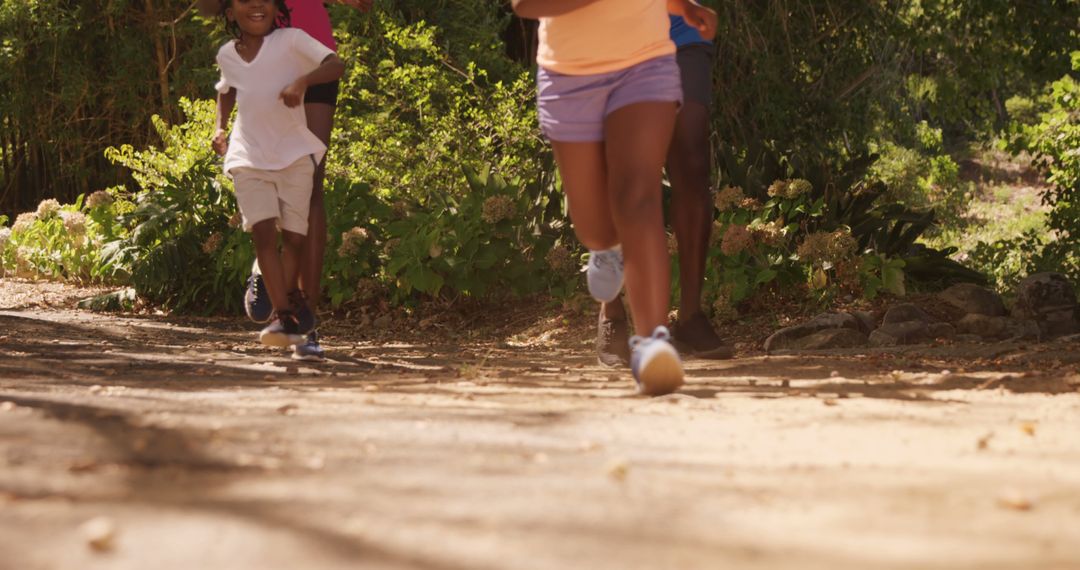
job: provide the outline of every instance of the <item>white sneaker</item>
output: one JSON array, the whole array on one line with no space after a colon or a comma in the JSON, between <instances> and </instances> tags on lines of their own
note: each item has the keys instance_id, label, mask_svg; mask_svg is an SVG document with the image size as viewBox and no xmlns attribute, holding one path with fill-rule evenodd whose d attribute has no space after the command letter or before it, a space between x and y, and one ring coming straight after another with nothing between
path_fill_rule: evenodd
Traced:
<instances>
[{"instance_id":1,"label":"white sneaker","mask_svg":"<svg viewBox=\"0 0 1080 570\"><path fill-rule=\"evenodd\" d=\"M670 342L670 333L665 326L657 326L651 337L634 336L630 341L631 355L631 371L637 383L639 394L654 396L671 393L679 389L684 384L684 373L679 355Z\"/></svg>"},{"instance_id":2,"label":"white sneaker","mask_svg":"<svg viewBox=\"0 0 1080 570\"><path fill-rule=\"evenodd\" d=\"M610 302L615 300L622 290L624 277L623 270L623 257L621 245L607 250L597 251L591 251L586 269L588 289L593 298L601 302Z\"/></svg>"}]
</instances>

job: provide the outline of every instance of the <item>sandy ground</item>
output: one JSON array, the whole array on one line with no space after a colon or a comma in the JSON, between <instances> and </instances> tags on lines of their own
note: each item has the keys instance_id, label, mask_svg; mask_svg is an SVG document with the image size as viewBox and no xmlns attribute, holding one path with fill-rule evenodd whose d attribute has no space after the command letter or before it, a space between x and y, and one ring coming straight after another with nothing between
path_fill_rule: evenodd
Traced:
<instances>
[{"instance_id":1,"label":"sandy ground","mask_svg":"<svg viewBox=\"0 0 1080 570\"><path fill-rule=\"evenodd\" d=\"M343 333L326 337L335 361L321 366L297 365L280 354L254 346L250 328L237 320L104 316L23 300L0 311L0 569L227 569L363 568L498 569L889 568L1080 569L1080 341L1035 345L929 346L890 352L741 357L727 362L689 361L690 383L677 395L653 399L634 397L627 374L598 367L588 348L490 338L453 344L362 341Z\"/></svg>"}]
</instances>

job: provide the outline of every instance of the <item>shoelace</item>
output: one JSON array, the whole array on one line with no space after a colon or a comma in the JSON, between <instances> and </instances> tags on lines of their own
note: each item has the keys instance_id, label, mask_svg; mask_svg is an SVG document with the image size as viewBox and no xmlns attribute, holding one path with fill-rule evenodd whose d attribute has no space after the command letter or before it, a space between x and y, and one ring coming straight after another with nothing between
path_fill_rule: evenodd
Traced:
<instances>
[{"instance_id":1,"label":"shoelace","mask_svg":"<svg viewBox=\"0 0 1080 570\"><path fill-rule=\"evenodd\" d=\"M634 336L629 341L632 350L636 348L639 345L647 341L656 340L670 341L671 335L667 327L661 325L661 326L656 327L650 337Z\"/></svg>"},{"instance_id":2,"label":"shoelace","mask_svg":"<svg viewBox=\"0 0 1080 570\"><path fill-rule=\"evenodd\" d=\"M623 266L623 260L621 254L609 250L590 254L590 260L600 269L605 269L612 268L622 270Z\"/></svg>"}]
</instances>

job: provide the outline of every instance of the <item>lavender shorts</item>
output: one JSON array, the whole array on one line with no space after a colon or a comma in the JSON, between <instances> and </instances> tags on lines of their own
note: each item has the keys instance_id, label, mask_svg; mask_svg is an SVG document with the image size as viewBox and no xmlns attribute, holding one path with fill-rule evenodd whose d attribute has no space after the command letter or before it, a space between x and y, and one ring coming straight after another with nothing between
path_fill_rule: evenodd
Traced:
<instances>
[{"instance_id":1,"label":"lavender shorts","mask_svg":"<svg viewBox=\"0 0 1080 570\"><path fill-rule=\"evenodd\" d=\"M645 102L674 102L681 105L683 97L679 67L675 54L648 60L626 69L608 73L589 75L567 75L540 68L537 75L539 121L543 134L550 140L561 142L598 142L604 140L604 119L613 112L628 105Z\"/></svg>"}]
</instances>

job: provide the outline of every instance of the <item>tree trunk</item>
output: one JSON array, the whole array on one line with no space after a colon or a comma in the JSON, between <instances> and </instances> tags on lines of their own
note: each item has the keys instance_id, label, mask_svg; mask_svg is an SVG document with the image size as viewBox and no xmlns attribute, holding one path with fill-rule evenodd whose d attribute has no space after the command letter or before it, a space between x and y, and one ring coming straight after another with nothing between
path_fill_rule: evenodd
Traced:
<instances>
[{"instance_id":1,"label":"tree trunk","mask_svg":"<svg viewBox=\"0 0 1080 570\"><path fill-rule=\"evenodd\" d=\"M148 21L148 28L153 36L158 74L158 81L160 93L161 116L171 121L170 104L169 64L164 41L162 37L159 21L153 0L146 0L146 6Z\"/></svg>"}]
</instances>

